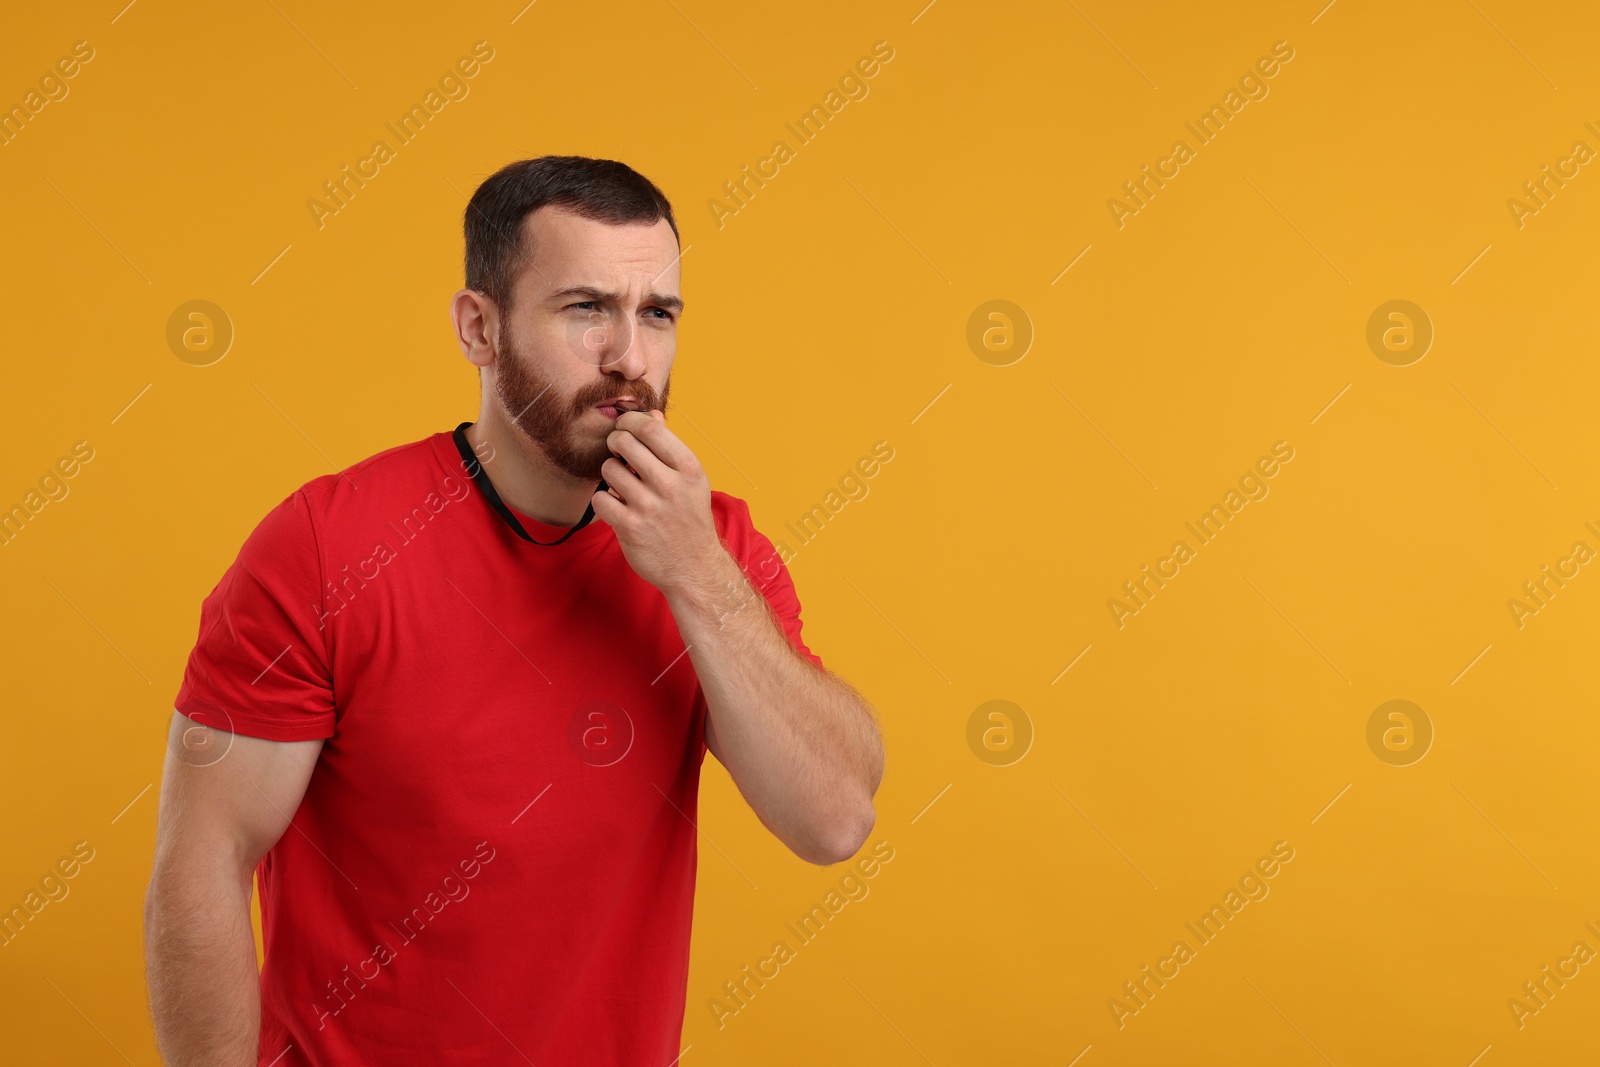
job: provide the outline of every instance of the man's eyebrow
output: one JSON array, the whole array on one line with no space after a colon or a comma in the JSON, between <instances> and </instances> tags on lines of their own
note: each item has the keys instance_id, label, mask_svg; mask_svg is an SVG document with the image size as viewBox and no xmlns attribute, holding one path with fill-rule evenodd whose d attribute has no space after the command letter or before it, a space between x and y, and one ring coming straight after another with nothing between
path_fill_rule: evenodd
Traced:
<instances>
[{"instance_id":1,"label":"man's eyebrow","mask_svg":"<svg viewBox=\"0 0 1600 1067\"><path fill-rule=\"evenodd\" d=\"M550 299L561 299L574 297L601 302L619 302L622 295L590 286L578 285L557 290L548 295ZM647 304L673 310L681 314L684 306L683 300L676 296L651 292L645 299Z\"/></svg>"}]
</instances>

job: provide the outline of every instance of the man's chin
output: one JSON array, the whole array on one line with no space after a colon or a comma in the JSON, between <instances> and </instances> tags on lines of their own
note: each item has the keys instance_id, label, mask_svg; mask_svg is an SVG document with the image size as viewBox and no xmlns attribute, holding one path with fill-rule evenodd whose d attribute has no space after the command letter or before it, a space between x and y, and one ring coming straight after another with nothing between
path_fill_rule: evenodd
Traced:
<instances>
[{"instance_id":1,"label":"man's chin","mask_svg":"<svg viewBox=\"0 0 1600 1067\"><path fill-rule=\"evenodd\" d=\"M566 462L556 461L558 466L566 473L578 479L597 482L603 479L601 468L606 459L612 458L609 449L603 449L596 453L584 456L571 456L565 457Z\"/></svg>"},{"instance_id":2,"label":"man's chin","mask_svg":"<svg viewBox=\"0 0 1600 1067\"><path fill-rule=\"evenodd\" d=\"M539 436L537 427L519 423L518 429L543 455L554 467L573 478L596 482L603 478L600 467L612 454L605 443L606 430L585 431L569 424L563 446L553 446Z\"/></svg>"}]
</instances>

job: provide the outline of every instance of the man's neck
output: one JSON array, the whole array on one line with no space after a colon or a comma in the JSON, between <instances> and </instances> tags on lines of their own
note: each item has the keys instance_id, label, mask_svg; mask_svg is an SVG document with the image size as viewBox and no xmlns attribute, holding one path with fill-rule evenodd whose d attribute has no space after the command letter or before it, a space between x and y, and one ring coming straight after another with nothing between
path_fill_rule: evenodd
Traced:
<instances>
[{"instance_id":1,"label":"man's neck","mask_svg":"<svg viewBox=\"0 0 1600 1067\"><path fill-rule=\"evenodd\" d=\"M481 412L480 419L465 431L469 443L480 457L488 457L482 465L502 500L515 511L553 526L570 527L582 518L596 487L595 481L575 479L552 464L535 443L495 409Z\"/></svg>"}]
</instances>

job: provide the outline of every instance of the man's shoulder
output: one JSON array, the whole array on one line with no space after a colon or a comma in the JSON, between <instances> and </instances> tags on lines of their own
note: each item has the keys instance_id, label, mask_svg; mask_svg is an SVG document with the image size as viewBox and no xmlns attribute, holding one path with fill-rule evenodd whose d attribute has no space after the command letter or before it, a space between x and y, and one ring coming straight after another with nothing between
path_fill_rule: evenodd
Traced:
<instances>
[{"instance_id":1,"label":"man's shoulder","mask_svg":"<svg viewBox=\"0 0 1600 1067\"><path fill-rule=\"evenodd\" d=\"M309 479L294 492L303 494L314 508L325 511L331 508L351 510L392 506L397 500L402 501L434 491L450 488L448 483L465 481L465 471L441 463L437 449L437 438L449 435L435 433L420 439L386 448L339 471Z\"/></svg>"},{"instance_id":2,"label":"man's shoulder","mask_svg":"<svg viewBox=\"0 0 1600 1067\"><path fill-rule=\"evenodd\" d=\"M772 540L755 525L748 503L742 498L723 492L712 490L712 511L720 538L746 572L757 571L764 580L770 580L777 569L781 553Z\"/></svg>"},{"instance_id":3,"label":"man's shoulder","mask_svg":"<svg viewBox=\"0 0 1600 1067\"><path fill-rule=\"evenodd\" d=\"M749 514L748 504L741 498L719 490L711 489L711 499L713 514L720 520L738 514Z\"/></svg>"},{"instance_id":4,"label":"man's shoulder","mask_svg":"<svg viewBox=\"0 0 1600 1067\"><path fill-rule=\"evenodd\" d=\"M441 511L440 501L464 499L470 492L470 481L458 461L454 470L441 459L438 442L441 437L454 450L447 434L437 433L424 438L386 448L336 472L317 476L299 485L268 512L261 524L268 535L274 529L323 542L346 531L366 536L374 521L399 520L416 508Z\"/></svg>"},{"instance_id":5,"label":"man's shoulder","mask_svg":"<svg viewBox=\"0 0 1600 1067\"><path fill-rule=\"evenodd\" d=\"M748 503L740 497L718 490L712 489L711 494L711 505L713 516L719 533L725 541L735 537L742 538L755 528Z\"/></svg>"}]
</instances>

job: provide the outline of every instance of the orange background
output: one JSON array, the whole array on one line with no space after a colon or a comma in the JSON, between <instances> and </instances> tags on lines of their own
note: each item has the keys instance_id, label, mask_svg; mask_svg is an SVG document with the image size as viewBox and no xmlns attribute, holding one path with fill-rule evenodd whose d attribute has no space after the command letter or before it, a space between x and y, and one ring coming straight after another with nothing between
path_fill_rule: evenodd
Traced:
<instances>
[{"instance_id":1,"label":"orange background","mask_svg":"<svg viewBox=\"0 0 1600 1067\"><path fill-rule=\"evenodd\" d=\"M167 723L203 599L265 511L306 480L475 416L476 384L451 335L446 302L461 282L460 214L474 186L508 160L558 151L625 159L667 191L682 221L686 299L671 425L775 540L882 439L895 456L792 562L812 648L879 707L890 756L874 837L896 850L869 887L721 1029L706 1005L844 873L804 865L761 827L714 759L706 762L700 880L682 1064L1558 1064L1593 1053L1600 981L1586 966L1519 1029L1506 1002L1600 926L1594 650L1600 583L1586 566L1520 628L1506 602L1600 526L1593 315L1600 180L1587 165L1521 227L1506 203L1600 125L1591 6L1511 3L1154 5L760 5L713 2L322 7L293 0L233 8L116 1L9 16L0 102L18 101L81 39L95 54L0 154L8 233L0 268L7 350L0 505L17 504L80 439L95 455L0 554L7 668L0 903L9 908L81 840L95 855L0 956L8 1055L20 1062L157 1062L143 991L141 923ZM480 39L495 57L320 230L306 204ZM1107 605L1280 440L1295 451L1251 502L1120 629ZM1253 901L1123 1025L1107 1006L1280 840L1295 851ZM1106 202L1156 160L1281 40L1294 57L1120 229ZM220 362L194 367L167 345L168 316L193 298L220 305L237 334ZM1396 298L1419 305L1435 332L1423 359L1395 367L1367 346L1368 317ZM1398 767L1367 746L1368 717L1390 699L1420 706L1435 736L1421 761ZM809 145L785 131L881 40L895 54ZM968 347L968 319L989 300L1015 303L1033 327L1027 353ZM782 138L794 157L720 228L708 202ZM1012 748L969 747L969 719L991 700L1013 702Z\"/></svg>"}]
</instances>

